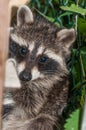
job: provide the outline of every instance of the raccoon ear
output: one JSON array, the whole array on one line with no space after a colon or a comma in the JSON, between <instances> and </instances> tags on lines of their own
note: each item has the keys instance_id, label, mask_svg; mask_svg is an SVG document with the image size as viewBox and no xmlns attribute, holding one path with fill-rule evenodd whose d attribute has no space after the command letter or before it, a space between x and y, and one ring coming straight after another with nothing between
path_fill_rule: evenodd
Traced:
<instances>
[{"instance_id":1,"label":"raccoon ear","mask_svg":"<svg viewBox=\"0 0 86 130\"><path fill-rule=\"evenodd\" d=\"M76 38L76 34L74 29L62 29L64 30L60 30L57 34L57 38L60 44L63 44L60 46L62 46L66 49L70 49L70 47L71 47L73 42L74 42Z\"/></svg>"},{"instance_id":2,"label":"raccoon ear","mask_svg":"<svg viewBox=\"0 0 86 130\"><path fill-rule=\"evenodd\" d=\"M28 7L24 5L22 6L20 6L17 12L17 25L20 26L26 23L29 24L27 23L32 23L33 21L33 16L32 12L29 7Z\"/></svg>"}]
</instances>

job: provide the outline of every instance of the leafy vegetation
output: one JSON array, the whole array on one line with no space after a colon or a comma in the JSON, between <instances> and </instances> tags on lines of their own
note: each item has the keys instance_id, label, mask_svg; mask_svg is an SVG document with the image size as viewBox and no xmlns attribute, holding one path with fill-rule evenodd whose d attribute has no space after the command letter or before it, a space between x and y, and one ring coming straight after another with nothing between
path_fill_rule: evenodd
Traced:
<instances>
[{"instance_id":1,"label":"leafy vegetation","mask_svg":"<svg viewBox=\"0 0 86 130\"><path fill-rule=\"evenodd\" d=\"M62 28L75 28L77 32L77 39L72 50L72 53L71 58L69 62L69 69L71 77L71 83L70 94L69 98L68 105L64 112L64 115L67 120L67 123L64 125L65 129L66 130L78 130L79 117L80 113L80 108L83 108L84 104L85 95L86 83L86 0L32 0L30 4L31 7L35 7L38 11L39 9L39 14L41 11L41 15L42 15L49 20L56 23L56 24ZM73 114L71 116L67 116L71 113ZM79 110L76 110L77 109Z\"/></svg>"},{"instance_id":2,"label":"leafy vegetation","mask_svg":"<svg viewBox=\"0 0 86 130\"><path fill-rule=\"evenodd\" d=\"M64 126L65 129L68 130L78 130L79 126L79 114L80 110L79 109L75 111L70 115L70 119L69 117L66 121L67 122Z\"/></svg>"}]
</instances>

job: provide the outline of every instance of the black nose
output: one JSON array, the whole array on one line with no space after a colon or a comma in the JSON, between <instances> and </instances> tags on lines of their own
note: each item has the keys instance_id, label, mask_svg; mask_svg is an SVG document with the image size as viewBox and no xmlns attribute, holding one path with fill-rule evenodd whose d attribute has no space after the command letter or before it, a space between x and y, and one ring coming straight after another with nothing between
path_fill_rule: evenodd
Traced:
<instances>
[{"instance_id":1,"label":"black nose","mask_svg":"<svg viewBox=\"0 0 86 130\"><path fill-rule=\"evenodd\" d=\"M28 72L24 70L24 71L21 72L19 76L20 80L25 81L30 81L32 77L30 72Z\"/></svg>"}]
</instances>

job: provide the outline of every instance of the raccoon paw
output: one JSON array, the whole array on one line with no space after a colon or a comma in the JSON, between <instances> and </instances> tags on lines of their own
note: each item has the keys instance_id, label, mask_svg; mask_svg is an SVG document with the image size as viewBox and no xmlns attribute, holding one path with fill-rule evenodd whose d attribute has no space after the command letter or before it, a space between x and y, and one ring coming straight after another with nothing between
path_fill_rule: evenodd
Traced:
<instances>
[{"instance_id":1,"label":"raccoon paw","mask_svg":"<svg viewBox=\"0 0 86 130\"><path fill-rule=\"evenodd\" d=\"M54 118L53 120L50 116L42 114L42 115L39 116L34 119L30 122L28 130L56 130L54 129L55 125Z\"/></svg>"}]
</instances>

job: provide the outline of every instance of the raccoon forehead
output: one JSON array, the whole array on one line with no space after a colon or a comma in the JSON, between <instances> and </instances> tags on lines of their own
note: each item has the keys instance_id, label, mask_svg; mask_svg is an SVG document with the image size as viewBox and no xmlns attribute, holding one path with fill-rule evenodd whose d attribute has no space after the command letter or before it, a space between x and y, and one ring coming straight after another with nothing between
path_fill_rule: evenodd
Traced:
<instances>
[{"instance_id":1,"label":"raccoon forehead","mask_svg":"<svg viewBox=\"0 0 86 130\"><path fill-rule=\"evenodd\" d=\"M61 55L59 54L57 54L53 51L55 50L51 50L47 49L45 52L45 56L46 55L50 58L58 62L63 65L64 61Z\"/></svg>"},{"instance_id":2,"label":"raccoon forehead","mask_svg":"<svg viewBox=\"0 0 86 130\"><path fill-rule=\"evenodd\" d=\"M26 46L30 52L30 53L34 52L33 53L37 55L35 56L41 55L43 52L44 48L43 44L42 46L40 42L40 44L34 41L31 41L23 39L22 37L15 34L11 34L11 36L10 36L13 41L20 46Z\"/></svg>"},{"instance_id":3,"label":"raccoon forehead","mask_svg":"<svg viewBox=\"0 0 86 130\"><path fill-rule=\"evenodd\" d=\"M35 41L30 42L32 41L27 41L21 37L20 37L15 34L11 34L11 37L13 41L14 41L21 46L25 46L29 48L27 49L31 52L29 53L35 52L36 57L40 56L38 55L43 55L44 54L50 58L53 59L61 64L63 64L63 59L61 55L54 52L56 51L53 49L48 48L48 45L46 49L46 46L42 43L37 45L37 43L35 43Z\"/></svg>"},{"instance_id":4,"label":"raccoon forehead","mask_svg":"<svg viewBox=\"0 0 86 130\"><path fill-rule=\"evenodd\" d=\"M13 41L21 46L27 46L28 45L26 41L26 40L21 37L16 35L17 34L11 34L10 36Z\"/></svg>"}]
</instances>

